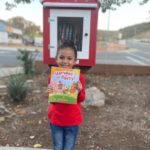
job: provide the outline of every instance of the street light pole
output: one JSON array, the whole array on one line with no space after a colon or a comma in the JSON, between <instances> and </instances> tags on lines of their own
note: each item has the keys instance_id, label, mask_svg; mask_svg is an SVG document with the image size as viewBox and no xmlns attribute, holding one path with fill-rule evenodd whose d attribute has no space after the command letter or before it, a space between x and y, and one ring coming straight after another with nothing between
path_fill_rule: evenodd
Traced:
<instances>
[{"instance_id":1,"label":"street light pole","mask_svg":"<svg viewBox=\"0 0 150 150\"><path fill-rule=\"evenodd\" d=\"M107 27L107 31L109 31L110 23L110 8L108 11L108 16Z\"/></svg>"},{"instance_id":2,"label":"street light pole","mask_svg":"<svg viewBox=\"0 0 150 150\"><path fill-rule=\"evenodd\" d=\"M107 42L109 42L109 33L110 21L110 8L108 11L108 15L107 28Z\"/></svg>"}]
</instances>

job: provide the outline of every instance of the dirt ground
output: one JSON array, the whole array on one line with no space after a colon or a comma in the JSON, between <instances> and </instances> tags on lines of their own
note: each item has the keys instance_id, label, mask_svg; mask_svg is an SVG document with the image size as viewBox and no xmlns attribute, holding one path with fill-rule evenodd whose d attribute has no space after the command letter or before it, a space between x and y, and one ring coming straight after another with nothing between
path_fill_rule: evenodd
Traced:
<instances>
[{"instance_id":1,"label":"dirt ground","mask_svg":"<svg viewBox=\"0 0 150 150\"><path fill-rule=\"evenodd\" d=\"M86 87L95 86L105 93L106 98L106 102L105 106L101 107L95 107L89 106L83 109L84 121L81 127L76 146L76 150L150 150L150 76L110 76L94 75L90 74L85 76L86 78ZM0 114L0 117L5 116L4 120L0 122L0 146L17 146L32 147L36 144L40 144L44 148L52 148L52 144L48 127L47 112L48 103L47 101L47 97L44 92L46 90L47 82L47 77L43 74L33 78L34 82L26 100L24 102L16 103L11 102L9 96L4 94L0 95L0 102L3 102L6 107L12 115L8 117L8 114Z\"/></svg>"}]
</instances>

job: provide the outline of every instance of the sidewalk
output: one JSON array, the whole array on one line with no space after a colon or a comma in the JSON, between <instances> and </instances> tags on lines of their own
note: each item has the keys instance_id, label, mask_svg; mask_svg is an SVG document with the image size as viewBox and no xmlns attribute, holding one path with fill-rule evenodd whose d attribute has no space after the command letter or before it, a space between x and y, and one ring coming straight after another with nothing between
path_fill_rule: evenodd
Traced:
<instances>
[{"instance_id":1,"label":"sidewalk","mask_svg":"<svg viewBox=\"0 0 150 150\"><path fill-rule=\"evenodd\" d=\"M43 49L43 47L30 46L20 45L0 45L0 49L6 50L17 51L19 49L26 49L30 51L34 51L37 50L42 51Z\"/></svg>"},{"instance_id":2,"label":"sidewalk","mask_svg":"<svg viewBox=\"0 0 150 150\"><path fill-rule=\"evenodd\" d=\"M21 67L13 67L9 68L1 68L0 71L0 77L3 77L15 74L18 74L23 73L23 68Z\"/></svg>"},{"instance_id":3,"label":"sidewalk","mask_svg":"<svg viewBox=\"0 0 150 150\"><path fill-rule=\"evenodd\" d=\"M37 51L37 49L40 53L38 54L36 59L39 60L41 60L43 56L41 54L43 47L30 46L20 45L0 45L0 49L2 49L6 51L18 51L18 49L27 49L29 51ZM1 67L0 65L0 77L3 77L15 74L23 73L23 68L21 67Z\"/></svg>"},{"instance_id":4,"label":"sidewalk","mask_svg":"<svg viewBox=\"0 0 150 150\"><path fill-rule=\"evenodd\" d=\"M46 149L36 148L32 148L18 147L1 147L0 145L0 150L53 150L51 149Z\"/></svg>"}]
</instances>

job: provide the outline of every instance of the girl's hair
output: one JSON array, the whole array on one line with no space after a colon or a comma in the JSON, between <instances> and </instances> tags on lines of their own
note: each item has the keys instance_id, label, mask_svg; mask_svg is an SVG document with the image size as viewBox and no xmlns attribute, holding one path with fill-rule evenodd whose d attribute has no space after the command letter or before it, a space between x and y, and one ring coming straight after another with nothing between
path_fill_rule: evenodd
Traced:
<instances>
[{"instance_id":1,"label":"girl's hair","mask_svg":"<svg viewBox=\"0 0 150 150\"><path fill-rule=\"evenodd\" d=\"M65 41L62 43L63 44L59 46L57 51L57 55L55 56L57 56L60 50L66 48L70 48L74 51L75 59L77 59L77 50L73 42L74 41Z\"/></svg>"}]
</instances>

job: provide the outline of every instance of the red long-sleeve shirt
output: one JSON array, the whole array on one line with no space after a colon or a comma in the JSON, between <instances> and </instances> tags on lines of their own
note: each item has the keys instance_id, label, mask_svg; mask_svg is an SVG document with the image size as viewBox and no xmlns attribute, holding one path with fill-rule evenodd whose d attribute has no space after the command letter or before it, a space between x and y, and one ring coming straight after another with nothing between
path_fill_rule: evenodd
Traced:
<instances>
[{"instance_id":1,"label":"red long-sleeve shirt","mask_svg":"<svg viewBox=\"0 0 150 150\"><path fill-rule=\"evenodd\" d=\"M48 115L49 121L53 124L61 126L69 126L78 125L82 123L82 113L81 104L80 104L83 100L84 102L85 96L85 84L84 75L82 74L81 73L79 79L83 87L81 91L79 92L77 100L77 104L72 104L56 103L50 103L50 104L48 108ZM50 83L50 76L48 79L48 83Z\"/></svg>"}]
</instances>

